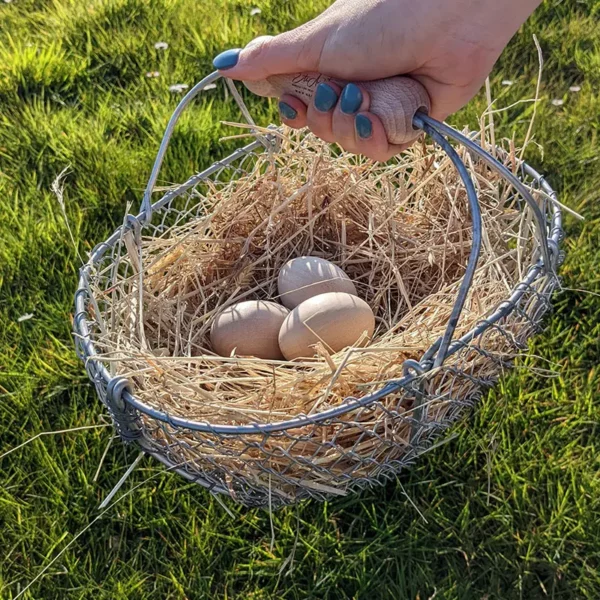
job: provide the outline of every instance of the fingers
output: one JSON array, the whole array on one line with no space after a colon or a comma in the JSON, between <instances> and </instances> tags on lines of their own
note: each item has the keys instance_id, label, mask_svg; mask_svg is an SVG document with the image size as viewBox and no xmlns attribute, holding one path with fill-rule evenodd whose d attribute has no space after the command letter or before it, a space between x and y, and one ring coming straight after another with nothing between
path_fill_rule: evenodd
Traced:
<instances>
[{"instance_id":1,"label":"fingers","mask_svg":"<svg viewBox=\"0 0 600 600\"><path fill-rule=\"evenodd\" d=\"M383 124L377 115L364 111L357 114L354 120L355 147L351 151L357 154L361 154L376 161L385 162L395 155L398 154L408 146L401 146L389 144Z\"/></svg>"},{"instance_id":2,"label":"fingers","mask_svg":"<svg viewBox=\"0 0 600 600\"><path fill-rule=\"evenodd\" d=\"M280 98L278 106L280 115L282 122L291 127L298 129L306 127L307 123L307 107L303 102L294 96L287 94L285 94Z\"/></svg>"},{"instance_id":3,"label":"fingers","mask_svg":"<svg viewBox=\"0 0 600 600\"><path fill-rule=\"evenodd\" d=\"M357 153L357 147L355 131L355 119L359 111L368 111L370 106L370 98L368 93L353 83L349 83L343 88L339 101L333 114L332 125L333 135L337 143L341 145L343 149L349 152Z\"/></svg>"},{"instance_id":4,"label":"fingers","mask_svg":"<svg viewBox=\"0 0 600 600\"><path fill-rule=\"evenodd\" d=\"M385 162L408 147L389 144L382 121L375 115L369 112L370 100L368 92L356 84L350 83L342 88L332 82L319 84L308 107L301 101L293 96L287 94L281 97L279 106L282 119L286 124L296 128L307 126L314 134L329 143L338 143L345 151L366 156L374 160Z\"/></svg>"},{"instance_id":5,"label":"fingers","mask_svg":"<svg viewBox=\"0 0 600 600\"><path fill-rule=\"evenodd\" d=\"M337 141L333 131L333 117L334 111L338 103L341 91L341 87L332 82L327 83L319 83L315 91L313 98L308 107L307 114L307 125L313 133L325 141L332 143Z\"/></svg>"},{"instance_id":6,"label":"fingers","mask_svg":"<svg viewBox=\"0 0 600 600\"><path fill-rule=\"evenodd\" d=\"M252 41L243 49L237 49L227 50L218 55L213 61L213 65L228 77L235 79L250 81L260 81L271 75L293 73L318 70L319 58L327 37L327 30L320 23L318 18L295 29L276 36L262 36Z\"/></svg>"},{"instance_id":7,"label":"fingers","mask_svg":"<svg viewBox=\"0 0 600 600\"><path fill-rule=\"evenodd\" d=\"M399 145L389 144L383 122L378 116L370 112L370 97L367 91L352 82L343 88L331 82L319 84L312 100L307 107L301 99L285 93L279 100L279 110L281 119L286 125L298 129L307 127L317 136L329 143L338 143L345 151L356 154L360 154L377 161L384 162L408 148L412 144Z\"/></svg>"}]
</instances>

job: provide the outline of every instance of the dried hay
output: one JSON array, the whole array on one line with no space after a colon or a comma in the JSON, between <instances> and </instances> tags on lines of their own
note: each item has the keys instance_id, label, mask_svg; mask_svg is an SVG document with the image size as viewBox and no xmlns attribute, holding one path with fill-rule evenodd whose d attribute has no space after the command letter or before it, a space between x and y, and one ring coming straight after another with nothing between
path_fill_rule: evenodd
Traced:
<instances>
[{"instance_id":1,"label":"dried hay","mask_svg":"<svg viewBox=\"0 0 600 600\"><path fill-rule=\"evenodd\" d=\"M125 235L123 254L109 286L93 289L107 330L94 339L102 361L133 382L136 398L153 407L194 421L234 425L283 421L302 414L311 415L381 388L388 380L400 378L405 359L418 359L444 332L471 249L471 223L465 189L448 157L422 140L397 159L383 165L339 152L310 134L283 129L280 151L261 155L247 173L225 183L213 183L193 191L195 204L203 206L201 214L167 230L159 236L143 237L140 250L131 234ZM199 474L222 469L224 486L243 478L286 497L295 495L294 485L325 493L342 493L349 477L367 476L379 464L399 457L411 447L411 424L378 409L346 414L334 423L306 427L292 435L266 438L259 436L213 437L146 421L147 432L158 446L177 445L177 460L191 462ZM376 332L367 348L351 348L332 355L321 345L314 360L294 362L216 356L211 350L208 333L215 313L242 299L277 299L276 279L280 267L292 257L311 254L333 261L348 274L376 314ZM483 250L457 333L464 334L505 300L537 256L530 213L519 209L513 190L465 151L459 149L478 190L484 221ZM478 393L480 380L496 378L502 367L502 360L492 360L477 352L461 352L447 361L470 376L449 376L445 369L428 380L441 400L429 404L426 419L442 422L451 408L452 398L471 398ZM508 360L515 349L510 337L527 338L529 322L518 318L504 325L510 336L487 332L485 351ZM397 414L411 414L412 399L388 398ZM516 171L515 147L506 152L505 163ZM268 473L285 473L285 483L275 484ZM354 456L362 453L371 459L358 465Z\"/></svg>"}]
</instances>

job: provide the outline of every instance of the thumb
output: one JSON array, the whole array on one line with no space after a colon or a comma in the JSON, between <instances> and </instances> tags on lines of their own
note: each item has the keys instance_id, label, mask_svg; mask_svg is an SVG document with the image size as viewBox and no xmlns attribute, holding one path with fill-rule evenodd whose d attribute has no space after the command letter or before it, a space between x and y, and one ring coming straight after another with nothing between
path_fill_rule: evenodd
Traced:
<instances>
[{"instance_id":1,"label":"thumb","mask_svg":"<svg viewBox=\"0 0 600 600\"><path fill-rule=\"evenodd\" d=\"M248 44L243 50L229 50L216 57L213 63L216 68L223 71L229 78L251 81L258 81L263 80L272 75L293 73L319 70L319 61L326 38L326 32L320 28L314 27L309 23L297 29L274 36L265 36L257 38Z\"/></svg>"}]
</instances>

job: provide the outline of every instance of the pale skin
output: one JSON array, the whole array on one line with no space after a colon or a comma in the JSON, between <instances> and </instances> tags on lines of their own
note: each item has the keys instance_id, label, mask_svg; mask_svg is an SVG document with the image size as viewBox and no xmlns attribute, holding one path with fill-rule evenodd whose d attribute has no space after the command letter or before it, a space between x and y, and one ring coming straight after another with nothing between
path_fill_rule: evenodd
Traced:
<instances>
[{"instance_id":1,"label":"pale skin","mask_svg":"<svg viewBox=\"0 0 600 600\"><path fill-rule=\"evenodd\" d=\"M481 88L505 46L542 0L337 0L319 16L296 29L274 36L258 38L240 52L236 65L226 70L226 76L239 80L258 81L272 75L315 71L333 77L356 83L399 75L407 75L419 81L426 89L431 100L431 116L442 121L466 104ZM338 99L328 110L318 110L314 100L307 106L302 100L287 94L281 97L282 121L294 128L306 127L326 141L339 143L346 151L384 162L404 148L389 144L381 120L369 111L370 98L363 88L359 104L350 114L341 110L342 87L330 83Z\"/></svg>"}]
</instances>

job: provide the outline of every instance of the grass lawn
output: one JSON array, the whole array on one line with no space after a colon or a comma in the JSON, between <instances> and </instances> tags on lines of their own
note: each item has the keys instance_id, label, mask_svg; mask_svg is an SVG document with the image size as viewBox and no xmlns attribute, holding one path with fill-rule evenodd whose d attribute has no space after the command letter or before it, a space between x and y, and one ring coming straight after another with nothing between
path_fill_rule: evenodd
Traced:
<instances>
[{"instance_id":1,"label":"grass lawn","mask_svg":"<svg viewBox=\"0 0 600 600\"><path fill-rule=\"evenodd\" d=\"M49 564L48 570L19 597L35 599L251 598L472 599L600 598L600 255L600 2L596 0L547 0L507 48L492 77L492 89L500 107L534 95L538 65L532 34L538 35L546 62L533 143L527 159L546 174L564 202L587 217L583 223L567 217L566 262L562 270L566 290L556 297L556 310L533 345L531 354L453 430L454 438L387 486L327 504L313 502L269 514L228 504L232 517L206 492L144 458L122 490L137 489L100 518L99 505L139 452L114 440L106 416L74 354L70 323L79 259L118 226L129 202L137 208L162 132L179 96L168 89L171 84L192 84L209 71L212 57L222 49L241 45L258 34L283 30L303 22L327 5L326 0L15 0L0 7L0 599L16 598ZM162 183L180 181L224 154L219 121L236 115L231 103L217 90L207 93L181 120L163 171ZM496 117L499 135L523 139L534 104L521 103ZM73 247L50 184L67 165L65 205L78 250ZM475 126L486 102L482 94L451 121ZM275 103L249 98L250 107L261 123L276 120ZM80 431L43 436L8 455L3 454L39 433L85 427ZM552 378L535 373L531 367L554 370ZM168 50L154 49L158 41L167 41Z\"/></svg>"}]
</instances>

